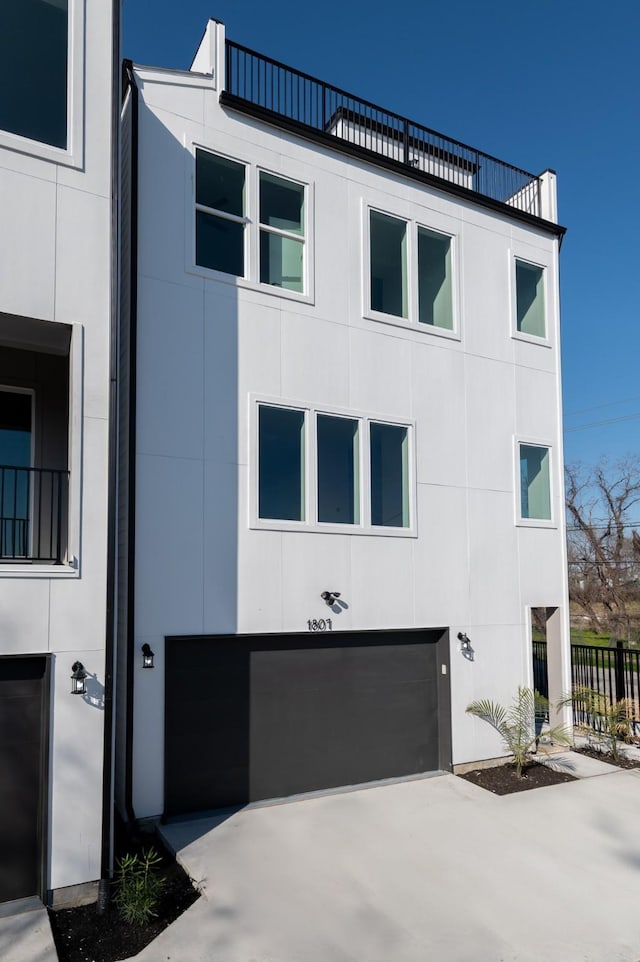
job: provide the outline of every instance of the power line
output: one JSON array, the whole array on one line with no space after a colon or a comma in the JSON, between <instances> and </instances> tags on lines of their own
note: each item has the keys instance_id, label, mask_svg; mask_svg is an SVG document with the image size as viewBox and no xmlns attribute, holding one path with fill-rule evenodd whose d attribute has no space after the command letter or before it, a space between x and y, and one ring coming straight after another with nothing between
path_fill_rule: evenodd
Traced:
<instances>
[{"instance_id":1,"label":"power line","mask_svg":"<svg viewBox=\"0 0 640 962\"><path fill-rule=\"evenodd\" d=\"M585 408L570 412L565 412L565 417L571 417L583 414L626 403L633 401L640 400L640 395L636 395L621 400L608 402L591 407Z\"/></svg>"},{"instance_id":2,"label":"power line","mask_svg":"<svg viewBox=\"0 0 640 962\"><path fill-rule=\"evenodd\" d=\"M570 427L565 427L565 434L573 432L606 425L628 421L640 418L640 411L632 414L623 416L617 418L613 418Z\"/></svg>"}]
</instances>

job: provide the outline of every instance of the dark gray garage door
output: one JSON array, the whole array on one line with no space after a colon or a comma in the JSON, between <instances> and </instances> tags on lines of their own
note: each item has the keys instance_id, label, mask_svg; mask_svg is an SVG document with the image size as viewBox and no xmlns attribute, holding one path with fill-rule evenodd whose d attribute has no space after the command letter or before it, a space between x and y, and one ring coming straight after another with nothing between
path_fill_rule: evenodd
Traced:
<instances>
[{"instance_id":1,"label":"dark gray garage door","mask_svg":"<svg viewBox=\"0 0 640 962\"><path fill-rule=\"evenodd\" d=\"M43 845L44 752L48 698L48 659L43 656L26 658L0 657L0 903L41 894L41 873Z\"/></svg>"},{"instance_id":2,"label":"dark gray garage door","mask_svg":"<svg viewBox=\"0 0 640 962\"><path fill-rule=\"evenodd\" d=\"M448 727L440 724L439 709L448 699L448 679L440 667L446 662L442 631L304 634L300 635L168 638L166 643L165 806L166 816L434 770L449 766Z\"/></svg>"}]
</instances>

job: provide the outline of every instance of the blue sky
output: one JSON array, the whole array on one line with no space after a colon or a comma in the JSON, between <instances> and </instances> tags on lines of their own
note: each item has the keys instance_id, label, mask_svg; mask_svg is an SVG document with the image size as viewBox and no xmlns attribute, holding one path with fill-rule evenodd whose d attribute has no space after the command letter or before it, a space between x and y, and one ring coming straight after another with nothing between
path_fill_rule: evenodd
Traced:
<instances>
[{"instance_id":1,"label":"blue sky","mask_svg":"<svg viewBox=\"0 0 640 962\"><path fill-rule=\"evenodd\" d=\"M269 3L191 0L123 0L123 55L137 62L177 68L188 68L209 16L223 21L232 39L534 173L549 167L557 170L560 220L568 229L561 255L565 460L592 463L605 454L613 459L640 450L640 119L640 58L636 49L640 26L640 3L634 0L540 0L526 4L506 0L384 3L327 0L315 5L273 0Z\"/></svg>"}]
</instances>

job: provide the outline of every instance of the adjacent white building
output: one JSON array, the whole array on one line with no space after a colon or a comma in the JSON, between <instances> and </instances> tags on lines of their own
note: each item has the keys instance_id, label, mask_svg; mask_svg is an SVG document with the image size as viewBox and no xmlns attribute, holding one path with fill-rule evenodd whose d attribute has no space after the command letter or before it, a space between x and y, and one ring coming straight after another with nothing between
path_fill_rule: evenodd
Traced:
<instances>
[{"instance_id":1,"label":"adjacent white building","mask_svg":"<svg viewBox=\"0 0 640 962\"><path fill-rule=\"evenodd\" d=\"M558 254L564 229L557 224L554 173L533 176L225 40L223 24L210 21L190 71L132 67L124 114L124 179L132 190L131 223L125 223L123 257L133 267L124 298L121 378L130 388L122 480L119 631L121 649L118 794L122 807L138 818L157 817L452 767L502 754L491 729L465 714L466 704L483 696L508 702L519 685L532 685L531 609L546 609L551 698L569 688L570 666L563 499ZM153 670L143 668L142 646L153 653Z\"/></svg>"},{"instance_id":2,"label":"adjacent white building","mask_svg":"<svg viewBox=\"0 0 640 962\"><path fill-rule=\"evenodd\" d=\"M103 788L109 791L109 768L104 779L105 704L107 615L107 517L111 306L112 116L114 65L118 63L117 4L61 0L23 0L4 6L0 60L0 336L0 748L0 903L32 898L60 900L86 897L85 883L101 878L106 860L103 833ZM73 671L85 694L71 695Z\"/></svg>"}]
</instances>

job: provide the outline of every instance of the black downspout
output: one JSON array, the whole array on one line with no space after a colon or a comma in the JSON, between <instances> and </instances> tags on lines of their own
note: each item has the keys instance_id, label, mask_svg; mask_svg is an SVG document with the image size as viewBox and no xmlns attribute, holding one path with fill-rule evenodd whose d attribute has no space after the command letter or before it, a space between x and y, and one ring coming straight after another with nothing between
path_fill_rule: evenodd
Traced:
<instances>
[{"instance_id":1,"label":"black downspout","mask_svg":"<svg viewBox=\"0 0 640 962\"><path fill-rule=\"evenodd\" d=\"M126 693L125 776L125 804L126 816L130 826L134 826L136 818L132 800L133 786L134 649L135 629L135 533L136 511L136 412L137 354L138 228L138 119L139 109L138 90L131 60L125 60L123 64L123 72L131 91L132 100L131 177L130 298L128 432L128 535L127 558Z\"/></svg>"},{"instance_id":2,"label":"black downspout","mask_svg":"<svg viewBox=\"0 0 640 962\"><path fill-rule=\"evenodd\" d=\"M108 467L106 614L105 657L103 772L101 858L101 875L98 888L97 911L101 915L108 907L110 884L112 873L114 727L113 693L114 689L115 628L116 502L117 464L117 384L119 307L118 298L118 285L119 160L120 46L120 2L113 3L111 119L111 255L110 357Z\"/></svg>"}]
</instances>

